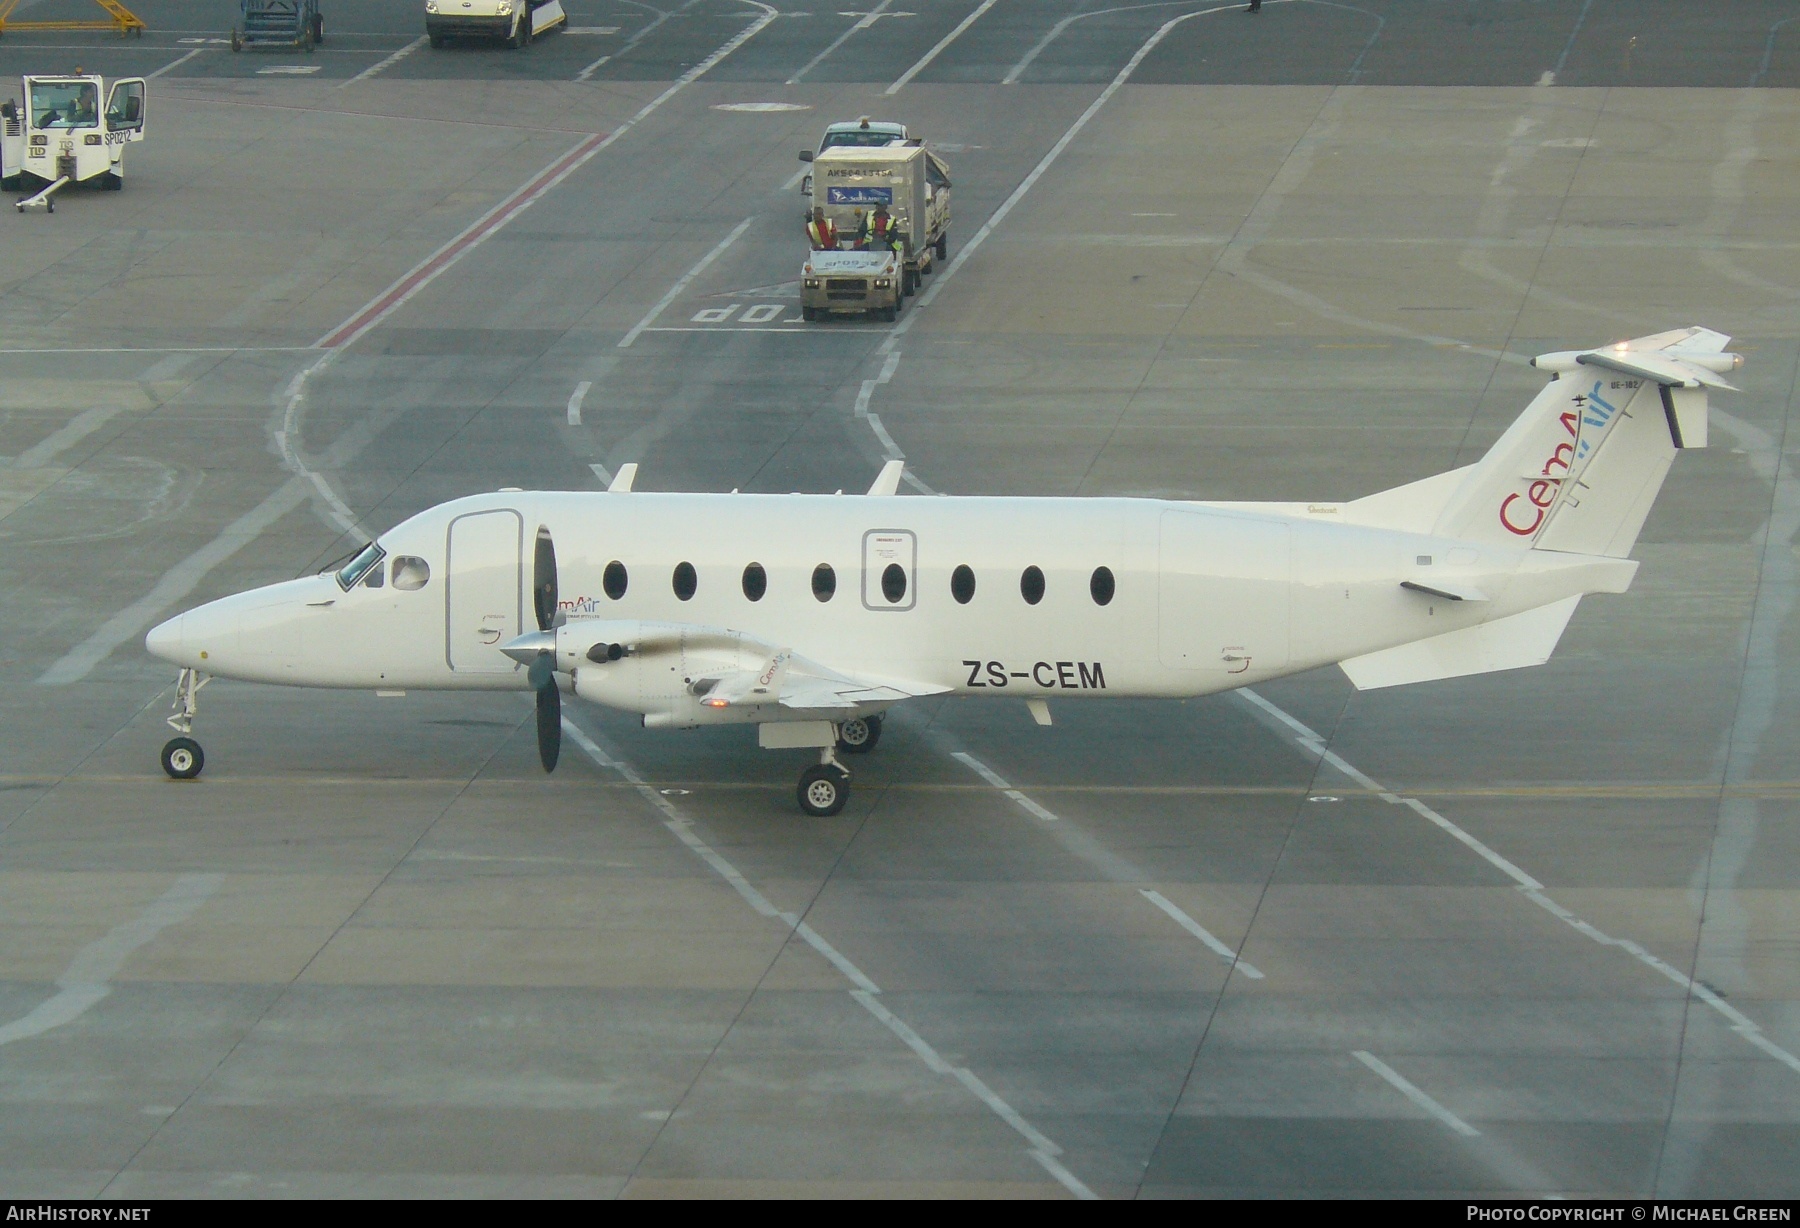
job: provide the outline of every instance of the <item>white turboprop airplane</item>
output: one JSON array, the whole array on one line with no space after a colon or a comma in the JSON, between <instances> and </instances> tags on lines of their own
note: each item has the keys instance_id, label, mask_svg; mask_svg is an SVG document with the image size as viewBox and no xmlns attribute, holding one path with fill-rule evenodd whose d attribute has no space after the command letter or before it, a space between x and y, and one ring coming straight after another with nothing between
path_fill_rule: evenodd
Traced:
<instances>
[{"instance_id":1,"label":"white turboprop airplane","mask_svg":"<svg viewBox=\"0 0 1800 1228\"><path fill-rule=\"evenodd\" d=\"M1677 449L1706 445L1707 392L1742 361L1719 332L1691 328L1534 360L1552 379L1480 462L1350 502L1219 503L1117 498L895 497L902 465L891 461L865 497L629 493L634 465L606 492L500 492L451 500L396 525L342 568L213 601L153 628L147 649L182 667L163 767L174 778L198 776L204 756L191 735L197 689L211 676L322 688L536 691L541 762L550 771L558 758L563 694L641 714L645 727L756 724L763 747L819 749L798 785L799 806L810 815L834 815L846 802L849 777L836 755L872 749L886 708L931 694L1026 698L1042 724L1049 699L1199 696L1335 663L1362 689L1536 665L1548 659L1582 594L1625 591L1638 566L1627 557Z\"/></svg>"}]
</instances>

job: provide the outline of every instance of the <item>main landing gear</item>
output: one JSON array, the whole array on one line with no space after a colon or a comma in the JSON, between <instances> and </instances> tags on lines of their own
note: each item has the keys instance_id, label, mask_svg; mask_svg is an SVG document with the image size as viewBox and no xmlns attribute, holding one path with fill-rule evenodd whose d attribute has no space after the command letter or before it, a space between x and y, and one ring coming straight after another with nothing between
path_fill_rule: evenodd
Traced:
<instances>
[{"instance_id":1,"label":"main landing gear","mask_svg":"<svg viewBox=\"0 0 1800 1228\"><path fill-rule=\"evenodd\" d=\"M196 778L204 768L204 753L199 743L190 736L194 718L197 714L197 692L211 680L192 669L183 668L178 676L177 693L173 704L174 712L166 719L168 725L180 735L167 742L161 752L162 768L172 779L185 780Z\"/></svg>"},{"instance_id":2,"label":"main landing gear","mask_svg":"<svg viewBox=\"0 0 1800 1228\"><path fill-rule=\"evenodd\" d=\"M802 773L797 790L797 800L802 811L810 817L831 817L842 810L850 791L850 774L837 759L837 753L862 754L872 750L880 738L881 716L853 717L838 725L835 745L820 748L820 762Z\"/></svg>"}]
</instances>

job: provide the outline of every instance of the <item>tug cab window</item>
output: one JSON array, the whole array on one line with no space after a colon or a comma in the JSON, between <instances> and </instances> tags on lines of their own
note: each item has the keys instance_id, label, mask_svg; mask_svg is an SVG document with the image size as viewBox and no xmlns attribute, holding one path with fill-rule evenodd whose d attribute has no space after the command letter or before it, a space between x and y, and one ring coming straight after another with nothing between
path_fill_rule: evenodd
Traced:
<instances>
[{"instance_id":1,"label":"tug cab window","mask_svg":"<svg viewBox=\"0 0 1800 1228\"><path fill-rule=\"evenodd\" d=\"M97 127L99 123L98 90L92 82L43 83L34 81L29 88L29 98L34 127L71 129Z\"/></svg>"},{"instance_id":2,"label":"tug cab window","mask_svg":"<svg viewBox=\"0 0 1800 1228\"><path fill-rule=\"evenodd\" d=\"M363 579L366 574L380 563L385 556L385 550L376 543L371 542L337 573L337 581L341 589L347 592Z\"/></svg>"},{"instance_id":3,"label":"tug cab window","mask_svg":"<svg viewBox=\"0 0 1800 1228\"><path fill-rule=\"evenodd\" d=\"M425 559L414 556L396 556L392 565L392 576L394 588L405 591L416 591L425 587L430 577L429 566Z\"/></svg>"}]
</instances>

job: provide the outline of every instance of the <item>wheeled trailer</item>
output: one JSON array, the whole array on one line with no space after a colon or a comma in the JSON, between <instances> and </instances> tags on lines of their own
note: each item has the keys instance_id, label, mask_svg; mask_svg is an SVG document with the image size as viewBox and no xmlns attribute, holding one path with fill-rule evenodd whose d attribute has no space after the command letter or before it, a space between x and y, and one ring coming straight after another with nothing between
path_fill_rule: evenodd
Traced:
<instances>
[{"instance_id":1,"label":"wheeled trailer","mask_svg":"<svg viewBox=\"0 0 1800 1228\"><path fill-rule=\"evenodd\" d=\"M298 48L308 52L325 41L324 19L317 0L240 0L241 22L231 32L230 48L235 52L251 46L269 45Z\"/></svg>"}]
</instances>

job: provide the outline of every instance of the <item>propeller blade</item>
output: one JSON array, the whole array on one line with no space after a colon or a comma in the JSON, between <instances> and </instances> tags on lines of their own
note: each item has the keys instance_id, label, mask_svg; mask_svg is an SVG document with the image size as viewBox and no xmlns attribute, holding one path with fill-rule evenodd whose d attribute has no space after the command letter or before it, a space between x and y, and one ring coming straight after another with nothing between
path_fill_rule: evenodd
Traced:
<instances>
[{"instance_id":1,"label":"propeller blade","mask_svg":"<svg viewBox=\"0 0 1800 1228\"><path fill-rule=\"evenodd\" d=\"M527 676L528 682L533 689L541 692L547 688L554 689L554 672L555 658L550 652L540 652L529 661Z\"/></svg>"},{"instance_id":2,"label":"propeller blade","mask_svg":"<svg viewBox=\"0 0 1800 1228\"><path fill-rule=\"evenodd\" d=\"M533 602L537 625L540 631L552 630L558 606L558 575L553 542L548 527L540 527L536 537L533 565Z\"/></svg>"},{"instance_id":3,"label":"propeller blade","mask_svg":"<svg viewBox=\"0 0 1800 1228\"><path fill-rule=\"evenodd\" d=\"M555 686L541 688L537 692L537 734L540 759L546 772L553 772L558 762L561 738L560 693Z\"/></svg>"}]
</instances>

